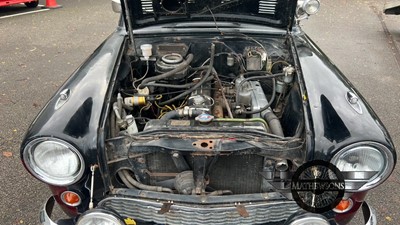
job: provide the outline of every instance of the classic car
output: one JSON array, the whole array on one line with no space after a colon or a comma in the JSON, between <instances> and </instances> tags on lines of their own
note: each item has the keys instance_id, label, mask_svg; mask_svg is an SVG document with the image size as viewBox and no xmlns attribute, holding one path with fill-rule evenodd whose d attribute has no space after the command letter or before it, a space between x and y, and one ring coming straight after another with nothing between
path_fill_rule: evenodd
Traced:
<instances>
[{"instance_id":1,"label":"classic car","mask_svg":"<svg viewBox=\"0 0 400 225\"><path fill-rule=\"evenodd\" d=\"M29 0L0 0L0 7L11 5L20 4L24 4L29 8L34 8L38 6L39 2L39 0L33 0L35 1Z\"/></svg>"},{"instance_id":2,"label":"classic car","mask_svg":"<svg viewBox=\"0 0 400 225\"><path fill-rule=\"evenodd\" d=\"M21 145L21 159L27 170L35 177L48 185L53 194L45 203L40 212L40 223L47 225L78 225L101 224L107 225L142 224L266 224L307 225L348 224L358 210L362 211L366 224L378 224L374 211L364 200L368 191L383 183L393 171L396 161L396 152L390 137L383 124L362 96L336 67L300 28L300 21L319 10L319 0L121 0L112 0L113 9L121 14L117 28L69 78L48 102L30 126ZM55 201L70 218L56 220L50 217Z\"/></svg>"},{"instance_id":3,"label":"classic car","mask_svg":"<svg viewBox=\"0 0 400 225\"><path fill-rule=\"evenodd\" d=\"M400 1L398 0L394 0L386 2L386 3L384 7L384 13L388 15L399 15L400 13Z\"/></svg>"}]
</instances>

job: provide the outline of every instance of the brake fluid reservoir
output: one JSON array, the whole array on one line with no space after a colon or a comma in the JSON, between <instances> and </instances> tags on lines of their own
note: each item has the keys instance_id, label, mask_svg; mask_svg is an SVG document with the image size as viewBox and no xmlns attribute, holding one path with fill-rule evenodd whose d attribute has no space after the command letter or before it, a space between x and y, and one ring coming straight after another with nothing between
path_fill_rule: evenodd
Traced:
<instances>
[{"instance_id":1,"label":"brake fluid reservoir","mask_svg":"<svg viewBox=\"0 0 400 225\"><path fill-rule=\"evenodd\" d=\"M140 46L141 50L142 50L142 54L145 60L149 60L150 56L151 58L152 52L152 45L150 44L144 44Z\"/></svg>"}]
</instances>

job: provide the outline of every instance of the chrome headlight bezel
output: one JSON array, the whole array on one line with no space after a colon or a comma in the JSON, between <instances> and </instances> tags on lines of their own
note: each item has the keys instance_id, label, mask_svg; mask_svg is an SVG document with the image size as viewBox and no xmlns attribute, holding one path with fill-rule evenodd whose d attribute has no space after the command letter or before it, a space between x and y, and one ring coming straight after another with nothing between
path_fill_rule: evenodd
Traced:
<instances>
[{"instance_id":1,"label":"chrome headlight bezel","mask_svg":"<svg viewBox=\"0 0 400 225\"><path fill-rule=\"evenodd\" d=\"M112 211L101 209L103 208L97 208L85 212L85 213L80 216L76 224L76 225L80 225L91 224L92 220L97 219L101 219L110 222L114 223L116 225L125 225L125 223L120 217L120 216Z\"/></svg>"},{"instance_id":2,"label":"chrome headlight bezel","mask_svg":"<svg viewBox=\"0 0 400 225\"><path fill-rule=\"evenodd\" d=\"M292 215L291 215L285 223L285 225L287 224L290 225L300 225L313 224L324 225L328 225L330 224L328 220L323 215L319 214L312 213L301 211L300 211L296 213Z\"/></svg>"},{"instance_id":3,"label":"chrome headlight bezel","mask_svg":"<svg viewBox=\"0 0 400 225\"><path fill-rule=\"evenodd\" d=\"M345 182L347 187L358 187L356 188L346 188L346 192L357 192L369 190L379 185L385 181L390 175L394 168L395 163L393 154L388 147L382 144L374 142L360 142L345 147L337 152L332 158L330 162L337 167L343 173L351 172L352 173L356 171L344 171L339 165L338 167L339 160L344 160L345 157L359 151L370 151L375 153L379 152L381 154L383 161L381 170L376 172L373 176L365 179L366 180L360 179L346 179L348 178L345 174ZM351 184L356 182L362 183L360 187ZM358 171L361 172L372 172L370 171Z\"/></svg>"},{"instance_id":4,"label":"chrome headlight bezel","mask_svg":"<svg viewBox=\"0 0 400 225\"><path fill-rule=\"evenodd\" d=\"M297 20L300 20L308 18L308 16L316 14L319 11L320 7L320 1L318 0L301 0L297 2L296 14ZM314 5L312 4L316 5L314 4L318 5L316 6L314 11L310 11L310 6Z\"/></svg>"},{"instance_id":5,"label":"chrome headlight bezel","mask_svg":"<svg viewBox=\"0 0 400 225\"><path fill-rule=\"evenodd\" d=\"M85 168L85 163L83 158L81 154L74 146L67 142L57 138L49 137L43 137L32 140L25 145L23 152L23 159L26 166L29 171L38 179L48 184L58 186L67 186L76 183L83 176ZM47 171L43 170L37 163L34 158L34 152L39 145L45 143L49 143L61 146L65 149L68 149L71 153L75 155L79 166L74 173L62 178L52 175Z\"/></svg>"}]
</instances>

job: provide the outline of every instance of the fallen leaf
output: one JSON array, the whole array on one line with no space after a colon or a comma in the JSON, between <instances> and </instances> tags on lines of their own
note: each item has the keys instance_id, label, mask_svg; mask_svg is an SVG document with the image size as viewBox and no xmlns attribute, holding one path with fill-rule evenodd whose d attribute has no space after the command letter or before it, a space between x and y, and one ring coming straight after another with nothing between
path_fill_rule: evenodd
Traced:
<instances>
[{"instance_id":1,"label":"fallen leaf","mask_svg":"<svg viewBox=\"0 0 400 225\"><path fill-rule=\"evenodd\" d=\"M388 221L392 221L392 218L388 216L387 216L384 218Z\"/></svg>"},{"instance_id":2,"label":"fallen leaf","mask_svg":"<svg viewBox=\"0 0 400 225\"><path fill-rule=\"evenodd\" d=\"M11 152L6 151L2 153L4 155L2 156L8 157L12 157L13 155L13 153Z\"/></svg>"}]
</instances>

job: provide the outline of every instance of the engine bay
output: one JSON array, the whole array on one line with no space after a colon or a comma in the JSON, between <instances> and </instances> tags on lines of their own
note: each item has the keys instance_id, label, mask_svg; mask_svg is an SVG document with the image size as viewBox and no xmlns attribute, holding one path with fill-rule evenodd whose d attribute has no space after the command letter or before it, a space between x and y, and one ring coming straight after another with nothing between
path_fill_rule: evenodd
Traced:
<instances>
[{"instance_id":1,"label":"engine bay","mask_svg":"<svg viewBox=\"0 0 400 225\"><path fill-rule=\"evenodd\" d=\"M128 71L124 76L120 76L118 90L116 90L111 119L114 128L111 136L116 136L121 131L131 135L139 132L165 128L179 127L183 126L200 127L218 125L241 129L246 127L281 137L286 135L280 123L290 91L295 84L296 70L285 39L275 39L257 40L248 36L218 39L199 39L171 38L168 42L140 43L140 56L134 60L128 57L124 60ZM187 123L180 123L175 120L185 120Z\"/></svg>"},{"instance_id":2,"label":"engine bay","mask_svg":"<svg viewBox=\"0 0 400 225\"><path fill-rule=\"evenodd\" d=\"M107 142L109 167L114 179L114 185L136 189L182 194L204 194L215 195L261 193L274 189L269 182L275 178L282 179L283 173L291 170L301 163L302 157L304 115L302 111L302 101L295 63L286 38L256 39L246 36L218 38L182 38L168 37L161 41L140 40L137 44L139 57L124 55L120 68L112 100L112 109L110 115L110 137Z\"/></svg>"}]
</instances>

